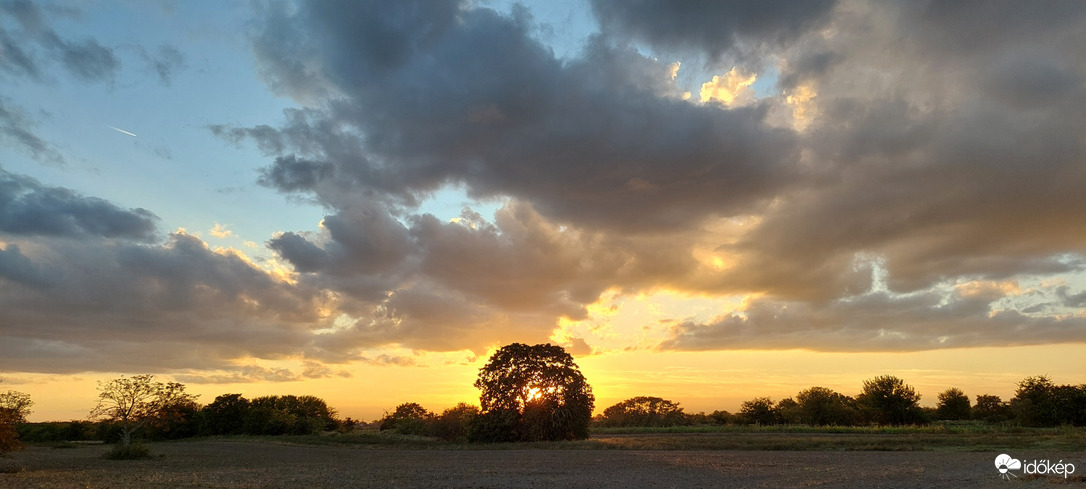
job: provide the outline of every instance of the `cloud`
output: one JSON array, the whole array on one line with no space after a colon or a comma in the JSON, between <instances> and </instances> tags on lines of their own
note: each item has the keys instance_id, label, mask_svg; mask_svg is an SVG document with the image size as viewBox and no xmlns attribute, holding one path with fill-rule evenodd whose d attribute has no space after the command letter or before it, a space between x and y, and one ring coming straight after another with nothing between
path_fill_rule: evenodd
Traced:
<instances>
[{"instance_id":1,"label":"cloud","mask_svg":"<svg viewBox=\"0 0 1086 489\"><path fill-rule=\"evenodd\" d=\"M1072 308L1082 308L1086 307L1086 291L1075 294L1069 292L1070 288L1066 286L1057 287L1057 295L1059 298L1062 306Z\"/></svg>"},{"instance_id":2,"label":"cloud","mask_svg":"<svg viewBox=\"0 0 1086 489\"><path fill-rule=\"evenodd\" d=\"M30 178L10 173L0 169L0 232L26 236L53 236L66 237L97 236L109 238L122 238L148 241L156 237L157 216L144 209L123 209L101 199L81 196L67 189L56 187L47 187Z\"/></svg>"},{"instance_id":3,"label":"cloud","mask_svg":"<svg viewBox=\"0 0 1086 489\"><path fill-rule=\"evenodd\" d=\"M459 2L309 2L258 5L250 38L257 68L271 89L296 101L280 125L210 125L208 129L229 144L254 144L268 159L258 183L327 209L319 229L283 231L265 244L290 271L268 272L237 252L215 250L185 232L156 236L154 215L5 173L0 182L0 305L7 315L0 353L14 368L45 371L120 370L143 365L165 370L207 366L206 381L337 375L336 363L411 364L411 357L381 355L376 351L471 351L480 357L495 344L548 341L562 320L584 321L601 297L659 293L713 299L750 298L742 311L674 323L660 350L801 348L828 351L890 351L1084 341L1080 292L1046 287L1036 297L997 284L1080 276L1085 267L1086 153L1083 142L1086 96L1085 8L1073 2L1023 8L1015 3L989 2L967 8L938 2L881 3L839 2L679 5L656 2L593 2L601 27L576 56L558 59L525 8L505 14ZM33 41L0 62L5 75L36 80L66 47L102 54L95 43ZM499 206L492 216L468 208L452 221L422 212L420 204L448 187ZM701 103L682 98L691 89L675 69L697 65L712 56L704 71L736 68L707 86L711 100L742 92L742 104ZM21 111L0 109L1 134L30 153L38 146ZM2 44L19 32L48 32L25 1L4 25ZM237 369L254 359L302 361L301 370ZM108 80L109 57L91 58L82 78ZM777 71L777 88L752 94L748 80L771 80ZM579 331L570 348L589 352L594 333Z\"/></svg>"},{"instance_id":4,"label":"cloud","mask_svg":"<svg viewBox=\"0 0 1086 489\"><path fill-rule=\"evenodd\" d=\"M311 190L325 203L339 208L345 186L368 191L397 204L415 205L419 197L448 184L463 185L474 198L514 196L529 202L546 217L583 226L632 228L646 231L687 226L711 213L734 214L757 208L778 186L786 184L798 156L792 134L763 124L764 108L750 107L728 111L682 102L669 67L628 49L597 40L586 46L583 58L563 63L533 37L528 19L502 16L488 9L436 9L404 3L311 3L302 4L294 15L275 11L264 20L254 40L254 51L270 85L309 105L306 110L290 111L284 127L212 128L229 140L253 139L262 150L275 152L276 162L264 172L264 182L287 191ZM344 19L364 19L391 41L376 45L358 25L344 23ZM649 194L628 187L630 181L643 182L656 190Z\"/></svg>"},{"instance_id":5,"label":"cloud","mask_svg":"<svg viewBox=\"0 0 1086 489\"><path fill-rule=\"evenodd\" d=\"M64 158L54 146L31 131L35 123L19 106L15 105L7 98L0 96L0 142L8 142L21 149L37 161L48 164L59 165L64 164Z\"/></svg>"},{"instance_id":6,"label":"cloud","mask_svg":"<svg viewBox=\"0 0 1086 489\"><path fill-rule=\"evenodd\" d=\"M807 32L822 26L829 20L836 0L793 1L789 0L776 0L756 2L731 2L697 1L677 2L662 0L591 0L592 8L604 31L675 50L692 49L703 50L715 58L736 46L761 45L765 44L775 48L794 42Z\"/></svg>"},{"instance_id":7,"label":"cloud","mask_svg":"<svg viewBox=\"0 0 1086 489\"><path fill-rule=\"evenodd\" d=\"M0 77L8 83L27 81L34 83L49 83L53 65L63 67L66 72L85 82L112 82L122 64L110 48L103 46L94 39L71 40L57 33L52 25L58 17L71 14L64 9L54 6L43 8L29 0L0 1ZM52 143L32 132L35 122L22 108L0 93L0 143L10 143L41 163L62 166L66 160Z\"/></svg>"},{"instance_id":8,"label":"cloud","mask_svg":"<svg viewBox=\"0 0 1086 489\"><path fill-rule=\"evenodd\" d=\"M0 306L6 313L0 328L0 353L11 370L46 372L164 370L190 368L193 364L211 369L225 368L242 358L300 358L313 348L311 330L326 327L328 318L322 315L330 299L319 291L292 285L255 266L249 259L232 250L211 250L201 239L183 232L174 233L161 243L150 212L124 210L104 200L81 196L67 189L43 186L30 179L4 172L0 181Z\"/></svg>"},{"instance_id":9,"label":"cloud","mask_svg":"<svg viewBox=\"0 0 1086 489\"><path fill-rule=\"evenodd\" d=\"M210 233L213 237L220 238L225 238L231 236L234 232L221 224L216 223L212 229L211 228Z\"/></svg>"},{"instance_id":10,"label":"cloud","mask_svg":"<svg viewBox=\"0 0 1086 489\"><path fill-rule=\"evenodd\" d=\"M144 48L140 48L140 56L144 61L158 76L161 84L165 86L170 86L172 78L176 71L180 70L186 67L186 63L184 55L175 47L167 45L161 45L153 54Z\"/></svg>"},{"instance_id":11,"label":"cloud","mask_svg":"<svg viewBox=\"0 0 1086 489\"><path fill-rule=\"evenodd\" d=\"M707 322L685 321L671 328L671 338L657 346L662 350L776 349L804 349L820 351L907 351L985 346L1011 346L1086 341L1086 318L1079 316L1046 316L1028 315L1016 310L993 307L994 302L1008 295L990 284L963 284L949 290L932 290L904 295L881 292L873 292L821 304L765 299L753 301L742 311L721 316Z\"/></svg>"},{"instance_id":12,"label":"cloud","mask_svg":"<svg viewBox=\"0 0 1086 489\"><path fill-rule=\"evenodd\" d=\"M1057 40L1081 35L1074 21L1059 20L1052 33L1038 27L1054 14L1035 14L1003 32L981 32L992 44L969 42L942 56L930 39L953 38L955 25L974 30L977 19L936 14L939 6L820 2L737 6L721 3L692 8L664 3L597 2L592 5L606 32L589 40L579 57L559 61L537 38L532 18L523 8L508 15L452 4L301 2L296 9L265 9L253 37L254 52L267 84L305 107L287 111L284 126L211 127L218 136L235 143L252 141L272 160L260 182L285 192L310 196L332 210L319 233L285 232L268 243L311 287L333 291L355 326L329 337L329 353L390 344L426 349L474 349L507 337L543 335L560 317L577 318L606 290L633 292L666 289L694 295L760 294L765 311L784 304L841 322L843 300L873 290L872 268L864 256L882 259L883 284L895 293L928 291L950 280L996 280L1080 271L1082 200L1075 197L1083 182L1082 113L1063 101L1083 98L1083 56ZM654 48L746 60L763 54L779 60L781 95L757 98L749 92L734 106L686 102L675 75L677 64L660 62L627 46L641 40ZM471 197L505 199L493 221L469 211L450 224L414 211L421 198L448 184L464 188ZM904 308L900 328L910 342L863 340L863 349L941 348L923 331L935 324L972 331L985 318L934 315L920 306ZM708 99L734 97L757 74L738 68L708 85ZM811 348L836 348L828 338L862 338L815 327ZM1004 342L995 328L960 341L971 346ZM978 17L1004 19L1013 6L988 3ZM771 325L751 327L749 345L769 344ZM1016 49L992 49L1028 32ZM1072 341L1073 335L1053 334L1050 341ZM1055 330L1072 323L1051 318Z\"/></svg>"},{"instance_id":13,"label":"cloud","mask_svg":"<svg viewBox=\"0 0 1086 489\"><path fill-rule=\"evenodd\" d=\"M58 63L75 76L89 82L112 81L121 64L111 49L103 46L91 38L75 41L64 38L51 27L54 15L52 9L45 11L32 1L18 0L0 4L0 44L10 56L0 57L0 68L9 73L28 77L39 82L44 75L41 58Z\"/></svg>"},{"instance_id":14,"label":"cloud","mask_svg":"<svg viewBox=\"0 0 1086 489\"><path fill-rule=\"evenodd\" d=\"M292 382L310 379L326 378L335 376L342 377L351 377L350 373L340 369L335 369L316 362L304 361L300 373L287 368L277 367L266 367L258 365L245 365L215 370L191 370L187 373L175 373L171 376L178 382L200 384L218 384L280 382Z\"/></svg>"}]
</instances>

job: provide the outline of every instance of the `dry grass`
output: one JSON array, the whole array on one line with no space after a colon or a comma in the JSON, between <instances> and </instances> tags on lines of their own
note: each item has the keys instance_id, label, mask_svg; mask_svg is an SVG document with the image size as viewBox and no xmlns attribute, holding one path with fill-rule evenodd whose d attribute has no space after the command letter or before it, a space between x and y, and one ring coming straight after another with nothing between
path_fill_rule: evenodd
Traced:
<instances>
[{"instance_id":1,"label":"dry grass","mask_svg":"<svg viewBox=\"0 0 1086 489\"><path fill-rule=\"evenodd\" d=\"M967 446L944 447L930 437L918 446L908 439L920 435L752 433L602 435L588 441L541 444L465 446L440 443L425 439L385 437L371 433L319 437L218 439L209 439L150 444L154 460L104 460L101 456L112 447L102 445L60 449L47 445L28 446L27 451L11 454L0 462L20 469L12 473L0 473L0 487L15 489L30 488L273 488L410 487L463 488L486 487L709 487L730 486L753 487L1007 487L992 464L995 455L1004 451L1022 459L1044 458L1072 461L1086 472L1086 450L1037 446L1027 449L1001 447L992 451L971 451L984 443L970 439ZM1013 481L1014 487L1044 487L1064 481L1052 477ZM916 451L862 451L865 442L881 450L900 445ZM1009 439L1014 443L1025 443L1024 439Z\"/></svg>"}]
</instances>

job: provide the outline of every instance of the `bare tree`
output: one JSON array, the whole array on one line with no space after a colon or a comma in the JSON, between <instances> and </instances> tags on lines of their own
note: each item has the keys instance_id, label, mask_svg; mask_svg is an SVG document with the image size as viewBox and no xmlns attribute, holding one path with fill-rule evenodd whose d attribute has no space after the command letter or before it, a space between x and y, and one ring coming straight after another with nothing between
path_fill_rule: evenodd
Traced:
<instances>
[{"instance_id":1,"label":"bare tree","mask_svg":"<svg viewBox=\"0 0 1086 489\"><path fill-rule=\"evenodd\" d=\"M178 404L195 402L196 396L185 393L183 384L173 382L163 383L155 381L153 375L137 375L130 378L122 377L98 383L99 395L98 403L89 415L93 419L104 419L119 422L121 426L122 444L126 446L130 444L132 434L151 421L163 415L170 407Z\"/></svg>"}]
</instances>

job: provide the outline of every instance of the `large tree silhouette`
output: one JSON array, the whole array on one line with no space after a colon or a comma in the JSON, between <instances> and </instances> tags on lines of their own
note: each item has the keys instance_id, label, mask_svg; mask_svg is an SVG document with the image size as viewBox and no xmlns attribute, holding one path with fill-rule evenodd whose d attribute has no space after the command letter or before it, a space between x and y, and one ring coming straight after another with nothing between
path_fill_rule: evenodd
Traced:
<instances>
[{"instance_id":1,"label":"large tree silhouette","mask_svg":"<svg viewBox=\"0 0 1086 489\"><path fill-rule=\"evenodd\" d=\"M499 349L481 370L475 386L481 390L481 412L473 428L472 438L477 441L550 440L584 439L588 437L588 427L594 404L594 397L590 387L571 356L562 347L548 344L530 345L515 343Z\"/></svg>"},{"instance_id":2,"label":"large tree silhouette","mask_svg":"<svg viewBox=\"0 0 1086 489\"><path fill-rule=\"evenodd\" d=\"M168 414L173 406L195 403L196 396L187 394L183 384L173 382L163 383L155 381L153 375L138 375L131 377L121 377L105 382L99 382L99 401L89 415L93 418L115 421L120 424L122 445L129 446L132 434L145 425Z\"/></svg>"}]
</instances>

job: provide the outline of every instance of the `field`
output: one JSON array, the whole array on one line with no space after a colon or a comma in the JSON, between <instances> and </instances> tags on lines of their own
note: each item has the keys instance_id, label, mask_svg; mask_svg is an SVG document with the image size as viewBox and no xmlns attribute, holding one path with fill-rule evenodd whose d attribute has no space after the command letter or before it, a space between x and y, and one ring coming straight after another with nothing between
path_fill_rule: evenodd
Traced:
<instances>
[{"instance_id":1,"label":"field","mask_svg":"<svg viewBox=\"0 0 1086 489\"><path fill-rule=\"evenodd\" d=\"M940 433L929 430L887 432L852 430L765 430L750 429L701 432L604 432L580 442L503 445L456 445L369 433L314 437L248 438L212 438L150 444L154 459L117 462L101 458L109 446L76 444L34 445L0 459L0 487L7 488L197 488L424 487L461 488L504 487L588 487L592 488L669 487L1043 487L1064 484L1084 487L1086 468L1086 434L1081 430L1029 430L981 433ZM1029 476L1021 473L1009 483L1001 480L992 460L1001 452L1023 460L1044 459L1074 463L1077 471L1068 478Z\"/></svg>"}]
</instances>

